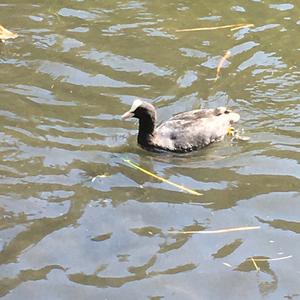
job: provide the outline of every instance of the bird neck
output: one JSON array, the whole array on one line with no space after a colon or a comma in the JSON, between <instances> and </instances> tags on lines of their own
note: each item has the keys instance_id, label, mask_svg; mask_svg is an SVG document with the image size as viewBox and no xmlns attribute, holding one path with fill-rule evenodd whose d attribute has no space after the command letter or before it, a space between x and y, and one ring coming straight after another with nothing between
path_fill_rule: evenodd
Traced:
<instances>
[{"instance_id":1,"label":"bird neck","mask_svg":"<svg viewBox=\"0 0 300 300\"><path fill-rule=\"evenodd\" d=\"M151 144L151 140L153 136L153 134L155 127L155 120L152 115L147 115L142 118L144 119L139 119L139 124L138 143L141 145L147 146L147 145Z\"/></svg>"}]
</instances>

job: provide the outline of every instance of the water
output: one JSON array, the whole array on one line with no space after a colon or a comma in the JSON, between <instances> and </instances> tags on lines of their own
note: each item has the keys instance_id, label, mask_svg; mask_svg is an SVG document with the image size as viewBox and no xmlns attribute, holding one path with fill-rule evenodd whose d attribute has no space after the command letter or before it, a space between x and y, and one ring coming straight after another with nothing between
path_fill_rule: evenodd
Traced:
<instances>
[{"instance_id":1,"label":"water","mask_svg":"<svg viewBox=\"0 0 300 300\"><path fill-rule=\"evenodd\" d=\"M296 299L300 298L299 277L300 154L299 53L300 9L296 1L143 1L43 1L11 0L2 2L0 12L0 23L21 36L1 46L0 157L1 218L0 291L4 299ZM158 108L159 120L164 120L175 113L201 107L207 108L227 105L241 114L240 126L251 139L247 142L233 142L229 139L198 152L182 155L147 153L136 145L136 123L119 120L136 98L148 100ZM123 159L129 159L160 176L200 192L204 196L193 196L141 173L128 165ZM178 33L177 29L245 23L256 25L249 29ZM243 226L260 226L257 230L204 234L182 234L169 231L210 231ZM221 70L221 77L215 82L217 64L227 49L233 53Z\"/></svg>"}]
</instances>

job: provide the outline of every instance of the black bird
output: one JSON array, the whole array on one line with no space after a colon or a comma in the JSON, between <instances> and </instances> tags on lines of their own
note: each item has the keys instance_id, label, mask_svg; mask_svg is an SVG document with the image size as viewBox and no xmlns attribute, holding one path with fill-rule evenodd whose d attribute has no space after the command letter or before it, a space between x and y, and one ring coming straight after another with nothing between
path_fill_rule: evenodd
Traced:
<instances>
[{"instance_id":1,"label":"black bird","mask_svg":"<svg viewBox=\"0 0 300 300\"><path fill-rule=\"evenodd\" d=\"M139 129L137 141L142 148L152 151L169 151L182 153L200 149L214 142L222 140L231 129L232 124L239 121L240 117L237 113L231 111L224 107L220 107L213 109L201 109L180 113L167 120L157 127L155 126L156 120L156 111L153 105L138 99L134 101L129 111L122 115L122 119L135 118L139 119Z\"/></svg>"}]
</instances>

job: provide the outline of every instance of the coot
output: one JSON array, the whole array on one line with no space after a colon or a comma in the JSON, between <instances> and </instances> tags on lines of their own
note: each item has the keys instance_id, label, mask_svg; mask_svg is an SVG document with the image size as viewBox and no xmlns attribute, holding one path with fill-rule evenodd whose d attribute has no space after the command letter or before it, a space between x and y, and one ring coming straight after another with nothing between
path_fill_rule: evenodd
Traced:
<instances>
[{"instance_id":1,"label":"coot","mask_svg":"<svg viewBox=\"0 0 300 300\"><path fill-rule=\"evenodd\" d=\"M189 152L195 150L200 149L214 142L222 140L226 135L230 129L232 124L239 121L240 117L237 113L231 111L224 107L218 107L214 109L201 109L180 113L167 120L157 127L155 126L156 120L156 111L153 105L147 102L142 101L138 99L134 101L129 111L122 115L122 119L135 118L139 119L139 128L137 140L139 145L146 150L155 151Z\"/></svg>"}]
</instances>

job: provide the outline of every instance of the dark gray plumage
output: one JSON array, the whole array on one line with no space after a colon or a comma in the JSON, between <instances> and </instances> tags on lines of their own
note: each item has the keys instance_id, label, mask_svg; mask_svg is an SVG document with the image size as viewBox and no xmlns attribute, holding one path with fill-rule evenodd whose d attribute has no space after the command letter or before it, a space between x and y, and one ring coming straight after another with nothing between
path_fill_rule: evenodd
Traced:
<instances>
[{"instance_id":1,"label":"dark gray plumage","mask_svg":"<svg viewBox=\"0 0 300 300\"><path fill-rule=\"evenodd\" d=\"M239 121L240 117L237 113L228 110L224 107L220 107L213 109L200 109L177 114L157 127L155 127L156 117L156 112L154 106L149 103L139 100L135 100L130 110L121 117L125 119L133 117L139 119L138 144L145 149L153 151L161 151L163 150L175 152L188 152L202 148L214 142L222 140L226 135L232 124Z\"/></svg>"}]
</instances>

